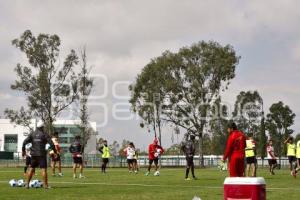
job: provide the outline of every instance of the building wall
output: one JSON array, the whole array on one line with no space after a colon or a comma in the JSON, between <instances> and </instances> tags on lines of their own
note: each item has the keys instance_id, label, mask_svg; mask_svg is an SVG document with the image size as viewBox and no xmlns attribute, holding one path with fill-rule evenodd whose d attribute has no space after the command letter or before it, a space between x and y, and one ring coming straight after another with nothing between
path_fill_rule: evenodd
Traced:
<instances>
[{"instance_id":1,"label":"building wall","mask_svg":"<svg viewBox=\"0 0 300 200\"><path fill-rule=\"evenodd\" d=\"M22 144L24 140L29 132L30 131L26 128L21 126L17 126L11 123L9 119L0 119L0 151L4 151L5 149L5 135L17 135L17 143L15 152L21 152L22 150ZM54 124L55 127L59 128L63 128L63 126L65 131L67 132L59 133L59 137L62 137L62 147L67 151L68 148L73 139L79 132L77 124L79 124L79 120L57 120ZM96 134L92 135L90 139L91 140L89 140L86 148L85 153L94 153L96 149ZM90 126L94 131L96 133L96 122L90 122ZM36 127L35 126L36 123L34 119L32 122L32 127Z\"/></svg>"}]
</instances>

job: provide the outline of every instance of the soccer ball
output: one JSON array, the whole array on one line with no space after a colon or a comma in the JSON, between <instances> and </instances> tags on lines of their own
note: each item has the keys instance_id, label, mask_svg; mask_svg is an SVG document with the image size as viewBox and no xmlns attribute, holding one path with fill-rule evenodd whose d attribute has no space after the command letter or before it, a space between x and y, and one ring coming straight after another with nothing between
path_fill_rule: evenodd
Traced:
<instances>
[{"instance_id":1,"label":"soccer ball","mask_svg":"<svg viewBox=\"0 0 300 200\"><path fill-rule=\"evenodd\" d=\"M158 171L157 170L154 174L154 176L160 176L160 172Z\"/></svg>"},{"instance_id":2,"label":"soccer ball","mask_svg":"<svg viewBox=\"0 0 300 200\"><path fill-rule=\"evenodd\" d=\"M20 179L20 181L19 179L17 183L18 187L24 187L25 185L25 181L22 179Z\"/></svg>"},{"instance_id":3,"label":"soccer ball","mask_svg":"<svg viewBox=\"0 0 300 200\"><path fill-rule=\"evenodd\" d=\"M9 181L9 185L12 187L16 187L18 184L16 180L14 179L13 179Z\"/></svg>"},{"instance_id":4,"label":"soccer ball","mask_svg":"<svg viewBox=\"0 0 300 200\"><path fill-rule=\"evenodd\" d=\"M37 180L32 180L31 182L30 180L29 187L34 188L39 188L43 186L43 183L41 181Z\"/></svg>"}]
</instances>

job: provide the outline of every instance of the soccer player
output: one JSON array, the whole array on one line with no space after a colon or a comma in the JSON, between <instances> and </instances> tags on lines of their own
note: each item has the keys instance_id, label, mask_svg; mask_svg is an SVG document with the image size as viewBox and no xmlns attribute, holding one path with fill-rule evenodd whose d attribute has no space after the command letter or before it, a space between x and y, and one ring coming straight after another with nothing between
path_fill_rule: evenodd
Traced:
<instances>
[{"instance_id":1,"label":"soccer player","mask_svg":"<svg viewBox=\"0 0 300 200\"><path fill-rule=\"evenodd\" d=\"M287 146L287 154L289 162L289 168L292 176L296 177L296 166L297 168L296 163L294 166L294 162L296 162L296 145L294 143L294 138L291 136L287 138L284 142Z\"/></svg>"},{"instance_id":2,"label":"soccer player","mask_svg":"<svg viewBox=\"0 0 300 200\"><path fill-rule=\"evenodd\" d=\"M229 136L228 138L226 147L225 152L223 156L222 162L224 162L228 157L229 161L229 171L230 177L244 177L244 162L245 156L246 138L244 134L240 131L238 131L236 124L232 122L229 126L228 129Z\"/></svg>"},{"instance_id":3,"label":"soccer player","mask_svg":"<svg viewBox=\"0 0 300 200\"><path fill-rule=\"evenodd\" d=\"M136 173L137 173L136 166L134 162L135 152L134 144L131 141L128 145L123 151L127 158L127 161L129 173L132 173L134 171Z\"/></svg>"},{"instance_id":4,"label":"soccer player","mask_svg":"<svg viewBox=\"0 0 300 200\"><path fill-rule=\"evenodd\" d=\"M74 179L77 178L76 172L78 167L79 167L80 171L79 178L85 178L85 176L83 174L83 158L84 148L81 142L81 138L80 136L76 136L74 142L70 145L69 150L71 154L72 152L73 162L73 177Z\"/></svg>"},{"instance_id":5,"label":"soccer player","mask_svg":"<svg viewBox=\"0 0 300 200\"><path fill-rule=\"evenodd\" d=\"M155 165L155 174L159 173L158 168L158 163L160 155L162 155L164 151L164 150L159 144L158 146L158 141L156 137L151 145L150 143L148 150L149 160L149 164L147 173L144 175L148 176L150 173L151 168L152 166L153 161Z\"/></svg>"},{"instance_id":6,"label":"soccer player","mask_svg":"<svg viewBox=\"0 0 300 200\"><path fill-rule=\"evenodd\" d=\"M44 131L44 126L42 122L39 122L35 131L29 134L27 138L23 141L22 150L22 154L23 158L26 155L25 146L30 143L32 144L31 151L31 157L30 170L28 175L26 184L26 188L29 188L29 183L35 171L35 168L39 166L40 167L42 171L42 175L44 184L43 184L45 189L46 189L50 188L48 184L47 165L47 152L45 148L47 143L49 144L52 149L54 149L54 156L56 153L56 151L53 143L50 136Z\"/></svg>"},{"instance_id":7,"label":"soccer player","mask_svg":"<svg viewBox=\"0 0 300 200\"><path fill-rule=\"evenodd\" d=\"M30 147L31 149L32 144L30 143L26 145L25 148L25 155L26 153L25 158L25 163L24 172L24 176L27 176L27 169L30 168L31 160Z\"/></svg>"},{"instance_id":8,"label":"soccer player","mask_svg":"<svg viewBox=\"0 0 300 200\"><path fill-rule=\"evenodd\" d=\"M102 155L102 162L101 171L102 173L106 173L107 164L109 163L110 153L109 146L108 148L107 140L105 140L104 139L103 144L99 149L99 150Z\"/></svg>"},{"instance_id":9,"label":"soccer player","mask_svg":"<svg viewBox=\"0 0 300 200\"><path fill-rule=\"evenodd\" d=\"M297 163L296 174L300 169L300 140L298 140L296 144L296 155Z\"/></svg>"},{"instance_id":10,"label":"soccer player","mask_svg":"<svg viewBox=\"0 0 300 200\"><path fill-rule=\"evenodd\" d=\"M248 178L249 176L256 177L257 166L256 151L256 144L252 136L253 135L249 135L246 141L245 155L246 157L246 168ZM252 172L250 176L250 167Z\"/></svg>"},{"instance_id":11,"label":"soccer player","mask_svg":"<svg viewBox=\"0 0 300 200\"><path fill-rule=\"evenodd\" d=\"M57 154L57 156L54 156L53 151L52 149L50 152L51 160L52 176L56 176L55 175L56 162L58 165L58 176L62 177L63 176L61 168L61 159L60 155L61 151L60 144L59 146L58 132L55 132L52 138L53 143L54 143Z\"/></svg>"},{"instance_id":12,"label":"soccer player","mask_svg":"<svg viewBox=\"0 0 300 200\"><path fill-rule=\"evenodd\" d=\"M266 148L267 152L267 157L269 165L269 168L270 174L275 175L274 170L277 166L277 161L274 153L274 149L272 140L270 139L268 143Z\"/></svg>"},{"instance_id":13,"label":"soccer player","mask_svg":"<svg viewBox=\"0 0 300 200\"><path fill-rule=\"evenodd\" d=\"M186 167L185 180L190 180L189 176L189 172L191 168L192 175L194 180L196 180L197 179L194 173L194 164L193 160L195 153L195 137L194 135L190 135L188 140L182 144L181 148L184 153L185 153L186 159Z\"/></svg>"}]
</instances>

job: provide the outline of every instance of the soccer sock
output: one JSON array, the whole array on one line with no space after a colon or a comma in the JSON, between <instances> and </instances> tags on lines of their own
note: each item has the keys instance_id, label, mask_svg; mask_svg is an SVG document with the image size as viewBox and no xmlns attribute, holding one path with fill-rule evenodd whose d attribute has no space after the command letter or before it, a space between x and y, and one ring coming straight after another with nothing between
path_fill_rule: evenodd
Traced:
<instances>
[{"instance_id":1,"label":"soccer sock","mask_svg":"<svg viewBox=\"0 0 300 200\"><path fill-rule=\"evenodd\" d=\"M25 166L24 169L24 173L28 172L27 171L27 168L29 167Z\"/></svg>"},{"instance_id":2,"label":"soccer sock","mask_svg":"<svg viewBox=\"0 0 300 200\"><path fill-rule=\"evenodd\" d=\"M195 178L194 170L194 166L191 167L192 176Z\"/></svg>"},{"instance_id":3,"label":"soccer sock","mask_svg":"<svg viewBox=\"0 0 300 200\"><path fill-rule=\"evenodd\" d=\"M186 178L188 178L189 172L189 168L186 168Z\"/></svg>"}]
</instances>

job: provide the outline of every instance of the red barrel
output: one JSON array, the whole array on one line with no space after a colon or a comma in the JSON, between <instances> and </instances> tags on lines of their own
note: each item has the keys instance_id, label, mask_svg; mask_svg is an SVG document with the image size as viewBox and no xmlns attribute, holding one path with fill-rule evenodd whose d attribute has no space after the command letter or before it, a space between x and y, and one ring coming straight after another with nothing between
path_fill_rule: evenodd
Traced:
<instances>
[{"instance_id":1,"label":"red barrel","mask_svg":"<svg viewBox=\"0 0 300 200\"><path fill-rule=\"evenodd\" d=\"M230 177L229 177L225 179L224 184L224 200L266 200L266 186L264 178L260 177L253 178Z\"/></svg>"}]
</instances>

